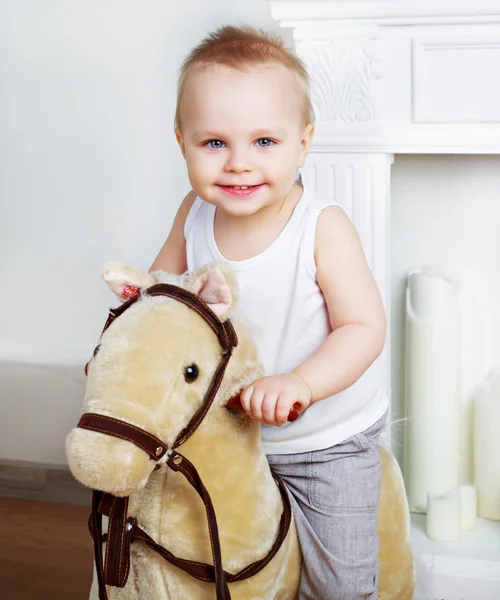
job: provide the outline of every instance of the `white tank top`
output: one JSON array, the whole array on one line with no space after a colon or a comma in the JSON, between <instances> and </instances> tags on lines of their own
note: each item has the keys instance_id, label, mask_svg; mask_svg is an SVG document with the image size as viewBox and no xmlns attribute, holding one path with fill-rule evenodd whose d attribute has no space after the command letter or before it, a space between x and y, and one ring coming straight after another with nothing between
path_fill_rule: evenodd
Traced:
<instances>
[{"instance_id":1,"label":"white tank top","mask_svg":"<svg viewBox=\"0 0 500 600\"><path fill-rule=\"evenodd\" d=\"M320 200L305 190L287 224L274 242L261 253L246 260L229 261L219 252L214 235L215 207L196 197L186 220L184 229L188 270L193 271L207 263L215 261L228 264L234 273L240 289L238 314L256 342L267 376L289 372L316 352L331 331L325 300L317 283L314 255L315 234L318 217L324 208L336 204L330 200ZM352 386L330 397L312 404L295 422L278 427L262 424L262 437L265 453L270 454L298 453L327 448L367 429L385 413L388 403L383 391L381 362L378 358Z\"/></svg>"}]
</instances>

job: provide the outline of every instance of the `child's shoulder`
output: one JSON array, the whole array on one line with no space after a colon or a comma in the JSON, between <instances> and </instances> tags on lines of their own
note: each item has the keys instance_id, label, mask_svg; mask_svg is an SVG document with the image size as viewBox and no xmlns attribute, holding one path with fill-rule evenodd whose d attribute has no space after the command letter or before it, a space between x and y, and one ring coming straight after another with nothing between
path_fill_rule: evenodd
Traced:
<instances>
[{"instance_id":1,"label":"child's shoulder","mask_svg":"<svg viewBox=\"0 0 500 600\"><path fill-rule=\"evenodd\" d=\"M322 194L317 191L312 187L304 185L300 202L304 202L310 209L321 210L327 207L332 206L337 206L341 207L340 203L335 200L331 197Z\"/></svg>"},{"instance_id":2,"label":"child's shoulder","mask_svg":"<svg viewBox=\"0 0 500 600\"><path fill-rule=\"evenodd\" d=\"M303 197L301 198L301 202L304 202L304 209L306 214L310 219L317 220L319 225L320 222L326 224L321 227L335 226L337 223L348 222L352 224L351 217L344 206L330 198L319 195L310 190L304 189Z\"/></svg>"},{"instance_id":3,"label":"child's shoulder","mask_svg":"<svg viewBox=\"0 0 500 600\"><path fill-rule=\"evenodd\" d=\"M354 281L366 281L369 276L369 269L361 240L356 228L347 211L338 204L329 204L322 209L317 220L314 244L314 257L317 270L317 277L321 288L325 293L325 286L336 287L341 284L345 291L349 289L348 283Z\"/></svg>"},{"instance_id":4,"label":"child's shoulder","mask_svg":"<svg viewBox=\"0 0 500 600\"><path fill-rule=\"evenodd\" d=\"M314 208L318 213L315 238L316 241L315 246L317 251L323 251L327 252L334 248L338 248L345 245L351 245L359 241L359 236L352 220L346 209L341 205L337 203L329 203L317 202Z\"/></svg>"},{"instance_id":5,"label":"child's shoulder","mask_svg":"<svg viewBox=\"0 0 500 600\"><path fill-rule=\"evenodd\" d=\"M331 256L343 256L345 260L347 254L360 257L362 250L360 239L350 215L345 207L331 198L321 196L310 191L304 190L303 198L305 215L308 225L310 244L314 246L314 260L316 267L326 258L331 269Z\"/></svg>"}]
</instances>

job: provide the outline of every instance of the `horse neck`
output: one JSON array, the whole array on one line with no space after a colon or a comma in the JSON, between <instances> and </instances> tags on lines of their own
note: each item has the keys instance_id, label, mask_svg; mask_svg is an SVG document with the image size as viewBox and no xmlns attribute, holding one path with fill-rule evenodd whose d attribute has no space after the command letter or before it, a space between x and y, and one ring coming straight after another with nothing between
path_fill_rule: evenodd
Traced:
<instances>
[{"instance_id":1,"label":"horse neck","mask_svg":"<svg viewBox=\"0 0 500 600\"><path fill-rule=\"evenodd\" d=\"M222 518L231 519L234 512L242 512L237 502L244 502L247 518L262 517L262 508L265 506L273 525L276 519L276 514L281 514L281 499L270 470L267 459L263 451L260 432L260 425L257 421L245 420L244 426L236 427L230 418L222 421L208 420L204 422L190 440L179 449L180 453L186 456L195 466L200 476L210 493L214 504Z\"/></svg>"},{"instance_id":2,"label":"horse neck","mask_svg":"<svg viewBox=\"0 0 500 600\"><path fill-rule=\"evenodd\" d=\"M259 423L251 420L237 432L230 418L219 422L210 421L210 414L193 436L177 450L195 466L212 500L216 515L220 540L227 563L235 572L260 559L269 551L275 539L283 509L281 496L273 478L261 444ZM176 555L203 562L212 563L212 548L208 538L204 512L200 504L200 500L187 478L163 468L152 474L146 487L131 497L130 514L137 515L140 525L155 539L168 545L168 549Z\"/></svg>"}]
</instances>

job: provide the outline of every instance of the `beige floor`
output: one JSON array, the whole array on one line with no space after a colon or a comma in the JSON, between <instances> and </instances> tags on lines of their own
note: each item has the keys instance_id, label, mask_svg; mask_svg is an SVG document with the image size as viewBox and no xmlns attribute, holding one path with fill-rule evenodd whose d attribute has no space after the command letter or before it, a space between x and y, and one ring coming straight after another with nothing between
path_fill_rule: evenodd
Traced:
<instances>
[{"instance_id":1,"label":"beige floor","mask_svg":"<svg viewBox=\"0 0 500 600\"><path fill-rule=\"evenodd\" d=\"M0 498L0 599L5 600L88 600L92 571L92 553L91 540L87 528L87 521L90 509L86 507L65 504L8 498Z\"/></svg>"}]
</instances>

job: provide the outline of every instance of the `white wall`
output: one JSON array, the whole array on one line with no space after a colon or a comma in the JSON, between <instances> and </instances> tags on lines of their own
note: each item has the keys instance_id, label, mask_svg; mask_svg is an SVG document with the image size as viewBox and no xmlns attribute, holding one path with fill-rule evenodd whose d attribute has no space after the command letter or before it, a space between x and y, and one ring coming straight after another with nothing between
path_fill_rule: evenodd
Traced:
<instances>
[{"instance_id":1,"label":"white wall","mask_svg":"<svg viewBox=\"0 0 500 600\"><path fill-rule=\"evenodd\" d=\"M94 347L113 297L99 279L100 265L111 258L147 269L166 236L178 203L189 188L183 163L172 132L177 70L184 55L204 34L220 24L244 22L268 28L274 27L266 0L186 0L182 2L115 0L43 0L2 0L0 7L0 286L0 411L0 458L64 463L64 434L75 424L83 392L82 367ZM484 374L495 356L499 361L500 331L496 308L500 303L497 262L500 251L500 158L399 156L393 168L392 246L393 250L393 396L396 412L402 400L401 357L404 321L403 304L404 279L410 267L426 262L442 262L456 268L466 285L469 301L467 331L479 341L464 344L464 395ZM43 363L47 367L8 367L12 361ZM490 288L485 294L476 295L477 283Z\"/></svg>"},{"instance_id":2,"label":"white wall","mask_svg":"<svg viewBox=\"0 0 500 600\"><path fill-rule=\"evenodd\" d=\"M0 108L1 130L0 163L3 171L1 181L0 269L3 289L13 291L0 297L0 360L16 360L49 363L82 363L93 346L112 298L98 278L102 262L113 259L148 268L166 236L178 204L189 188L182 159L173 135L176 72L188 49L213 27L245 17L244 3L191 0L180 2L148 1L50 1L4 0L0 6L0 20L6 31L0 42L2 94ZM249 2L251 19L259 25L266 23L266 2Z\"/></svg>"},{"instance_id":3,"label":"white wall","mask_svg":"<svg viewBox=\"0 0 500 600\"><path fill-rule=\"evenodd\" d=\"M410 156L401 155L396 157L392 173L391 235L392 265L391 301L392 305L392 350L392 389L393 419L403 417L405 310L406 276L411 269L426 263L439 263L458 274L461 286L462 318L462 393L464 405L470 407L471 395L493 365L500 365L500 156ZM465 474L470 477L470 465Z\"/></svg>"},{"instance_id":4,"label":"white wall","mask_svg":"<svg viewBox=\"0 0 500 600\"><path fill-rule=\"evenodd\" d=\"M113 296L100 280L99 270L105 260L117 260L147 269L166 238L177 206L189 189L183 161L173 135L176 78L183 56L206 34L221 24L244 22L263 27L275 27L266 0L185 0L181 2L120 0L1 0L0 7L0 311L0 431L0 457L64 463L63 435L75 422L81 404L83 383L77 376L95 346ZM50 365L45 368L8 366L17 361ZM56 375L53 365L67 365Z\"/></svg>"}]
</instances>

